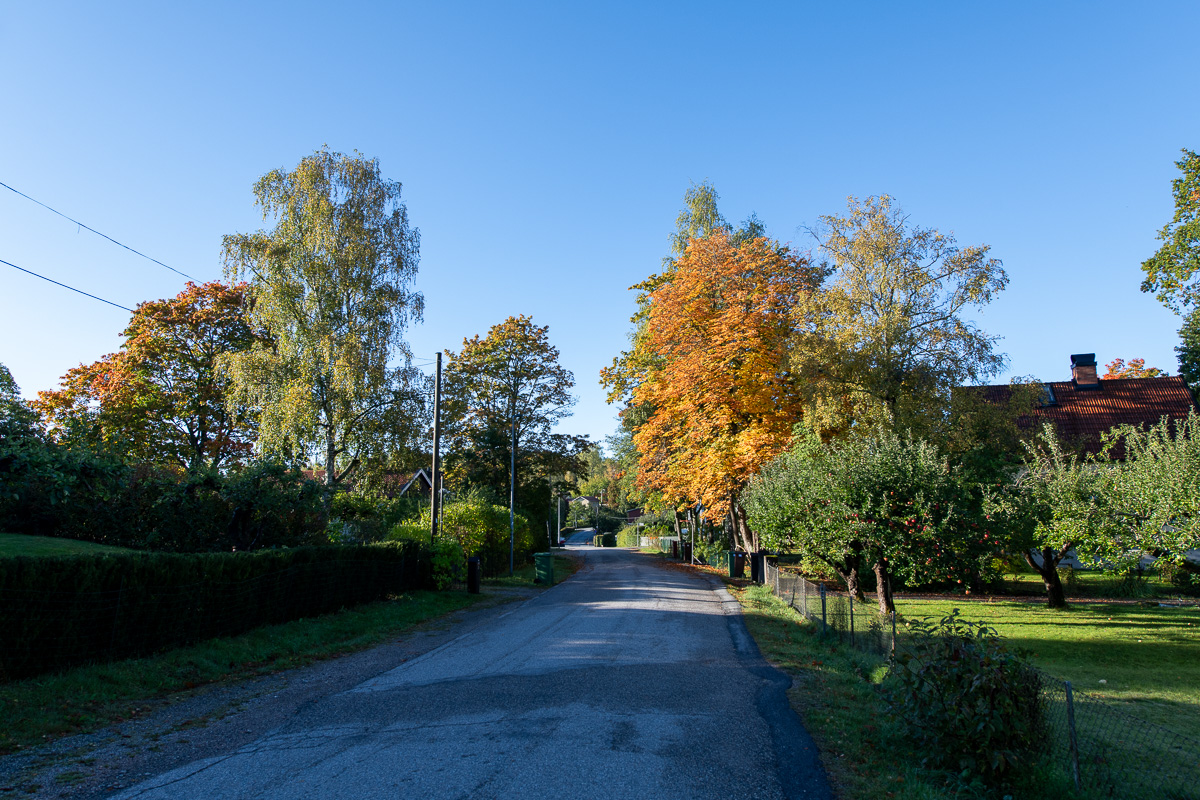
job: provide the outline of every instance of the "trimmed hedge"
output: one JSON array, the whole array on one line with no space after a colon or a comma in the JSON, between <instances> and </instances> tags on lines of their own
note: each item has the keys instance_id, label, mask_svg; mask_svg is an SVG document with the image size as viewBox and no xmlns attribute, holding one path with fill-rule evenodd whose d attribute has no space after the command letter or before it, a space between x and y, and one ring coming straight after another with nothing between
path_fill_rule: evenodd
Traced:
<instances>
[{"instance_id":1,"label":"trimmed hedge","mask_svg":"<svg viewBox=\"0 0 1200 800\"><path fill-rule=\"evenodd\" d=\"M602 533L594 536L593 539L593 545L599 547L617 547L617 534L613 533Z\"/></svg>"},{"instance_id":2,"label":"trimmed hedge","mask_svg":"<svg viewBox=\"0 0 1200 800\"><path fill-rule=\"evenodd\" d=\"M0 558L0 680L10 680L88 663L129 658L218 636L235 635L259 626L328 613L403 591L433 587L432 566L428 550L411 541L358 547L311 547L243 553L168 554L126 553L52 557Z\"/></svg>"}]
</instances>

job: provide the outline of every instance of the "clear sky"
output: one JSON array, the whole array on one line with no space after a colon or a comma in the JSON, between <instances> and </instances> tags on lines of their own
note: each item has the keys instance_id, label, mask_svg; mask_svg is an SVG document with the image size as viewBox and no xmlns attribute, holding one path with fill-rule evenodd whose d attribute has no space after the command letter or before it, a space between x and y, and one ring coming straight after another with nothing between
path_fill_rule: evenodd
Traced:
<instances>
[{"instance_id":1,"label":"clear sky","mask_svg":"<svg viewBox=\"0 0 1200 800\"><path fill-rule=\"evenodd\" d=\"M1200 149L1199 3L1176 3L622 3L72 3L7 1L0 9L0 181L200 280L218 279L221 235L260 227L250 188L270 168L291 167L322 144L379 158L384 175L402 182L411 220L422 232L419 287L427 301L425 320L407 335L421 361L516 313L546 325L577 381L579 405L562 429L601 438L614 430L616 409L605 405L597 374L626 344L635 283L657 269L689 182L712 181L732 222L756 212L773 236L806 249L818 215L842 212L848 195L891 194L918 224L954 232L960 244L989 243L1011 277L1010 287L976 320L1011 358L1010 374L1066 379L1070 353L1095 352L1100 360L1140 357L1175 374L1178 319L1140 291L1140 263L1156 249L1155 234L1173 213L1169 186L1181 148ZM128 314L0 265L0 356L28 396L52 387L67 369L117 349ZM0 258L123 305L177 294L184 280L0 188Z\"/></svg>"}]
</instances>

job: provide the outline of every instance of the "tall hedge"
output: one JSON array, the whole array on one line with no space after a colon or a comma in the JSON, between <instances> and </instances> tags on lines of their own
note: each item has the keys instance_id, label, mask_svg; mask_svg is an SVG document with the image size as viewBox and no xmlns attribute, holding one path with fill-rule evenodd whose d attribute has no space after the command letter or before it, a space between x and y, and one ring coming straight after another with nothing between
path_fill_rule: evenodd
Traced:
<instances>
[{"instance_id":1,"label":"tall hedge","mask_svg":"<svg viewBox=\"0 0 1200 800\"><path fill-rule=\"evenodd\" d=\"M358 547L311 547L243 553L172 554L128 553L56 557L16 557L0 559L0 680L10 680L87 663L134 657L216 636L236 635L256 627L332 612L404 591L432 587L431 558L427 549L411 541Z\"/></svg>"}]
</instances>

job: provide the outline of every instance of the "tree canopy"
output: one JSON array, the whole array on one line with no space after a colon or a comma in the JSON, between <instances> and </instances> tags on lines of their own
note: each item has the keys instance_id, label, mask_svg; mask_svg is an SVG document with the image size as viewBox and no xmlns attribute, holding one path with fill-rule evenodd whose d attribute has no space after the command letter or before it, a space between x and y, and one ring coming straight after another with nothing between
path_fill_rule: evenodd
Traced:
<instances>
[{"instance_id":1,"label":"tree canopy","mask_svg":"<svg viewBox=\"0 0 1200 800\"><path fill-rule=\"evenodd\" d=\"M125 331L122 349L89 365L74 367L62 378L62 389L41 392L35 406L58 440L103 446L140 461L172 465L193 470L205 467L216 469L249 456L255 434L255 410L230 401L230 383L219 369L221 358L264 344L262 333L251 327L246 318L246 286L211 282L199 285L190 282L175 298L139 303Z\"/></svg>"},{"instance_id":2,"label":"tree canopy","mask_svg":"<svg viewBox=\"0 0 1200 800\"><path fill-rule=\"evenodd\" d=\"M720 229L704 239L694 239L675 264L671 279L650 291L644 336L639 344L656 365L632 387L631 404L649 410L645 420L632 437L640 456L638 466L639 487L657 494L672 509L702 501L711 520L730 514L744 548L758 549L736 497L758 468L788 445L793 424L803 415L803 399L792 382L780 378L779 369L796 324L795 312L818 278L806 259L760 236L736 244L728 233Z\"/></svg>"},{"instance_id":3,"label":"tree canopy","mask_svg":"<svg viewBox=\"0 0 1200 800\"><path fill-rule=\"evenodd\" d=\"M1132 359L1127 363L1124 359L1118 358L1106 364L1106 371L1101 379L1149 378L1153 378L1168 375L1165 371L1155 367L1146 367L1144 359L1138 358Z\"/></svg>"},{"instance_id":4,"label":"tree canopy","mask_svg":"<svg viewBox=\"0 0 1200 800\"><path fill-rule=\"evenodd\" d=\"M1183 156L1176 164L1182 174L1171 183L1175 208L1172 218L1159 232L1157 237L1162 243L1159 249L1141 265L1146 276L1141 285L1142 292L1153 292L1159 301L1179 313L1183 307L1195 307L1200 299L1200 286L1195 277L1200 268L1200 154L1184 149Z\"/></svg>"},{"instance_id":5,"label":"tree canopy","mask_svg":"<svg viewBox=\"0 0 1200 800\"><path fill-rule=\"evenodd\" d=\"M322 149L304 158L294 170L276 169L263 176L254 186L256 202L272 229L223 237L223 253L228 276L247 279L251 321L270 335L270 341L226 360L237 400L255 407L260 413L259 444L265 452L314 459L324 467L326 483L331 487L345 481L382 448L409 446L426 431L425 380L411 365L411 353L403 335L408 324L422 319L423 297L411 287L418 269L419 233L409 223L400 183L383 177L377 160Z\"/></svg>"},{"instance_id":6,"label":"tree canopy","mask_svg":"<svg viewBox=\"0 0 1200 800\"><path fill-rule=\"evenodd\" d=\"M465 339L458 354L449 351L445 380L443 417L446 427L446 470L449 478L462 484L485 486L497 491L507 485L513 441L515 437L518 483L525 482L523 505L549 506L549 481L566 473L580 471L579 456L589 444L585 438L554 432L555 424L572 414L574 375L559 363L559 350L550 343L548 326L537 326L529 316L514 316L490 328L487 336Z\"/></svg>"},{"instance_id":7,"label":"tree canopy","mask_svg":"<svg viewBox=\"0 0 1200 800\"><path fill-rule=\"evenodd\" d=\"M792 372L811 389L816 410L811 421L818 429L845 430L852 419L881 421L885 417L900 428L922 429L942 417L954 388L996 375L1004 366L1006 358L995 350L996 341L963 316L967 309L984 307L1009 282L1000 261L990 256L988 245L960 247L951 235L913 225L888 196L849 200L847 214L823 216L820 246L826 280L814 299L818 311L811 316L813 323L796 345Z\"/></svg>"}]
</instances>

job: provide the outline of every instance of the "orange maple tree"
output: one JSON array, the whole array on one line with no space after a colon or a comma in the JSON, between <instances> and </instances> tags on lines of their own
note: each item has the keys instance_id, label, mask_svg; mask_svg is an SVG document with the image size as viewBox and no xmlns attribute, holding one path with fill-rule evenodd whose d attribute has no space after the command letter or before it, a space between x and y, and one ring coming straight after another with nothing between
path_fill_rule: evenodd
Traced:
<instances>
[{"instance_id":1,"label":"orange maple tree","mask_svg":"<svg viewBox=\"0 0 1200 800\"><path fill-rule=\"evenodd\" d=\"M1120 357L1106 364L1106 372L1101 379L1146 378L1162 377L1168 374L1164 371L1154 367L1146 368L1144 359L1138 358L1132 359L1127 363Z\"/></svg>"},{"instance_id":2,"label":"orange maple tree","mask_svg":"<svg viewBox=\"0 0 1200 800\"><path fill-rule=\"evenodd\" d=\"M218 281L198 285L191 283L175 298L140 303L122 335L127 338L121 350L67 371L58 390L40 392L34 405L54 436L61 440L104 445L135 459L193 469L205 466L215 468L250 455L254 440L255 420L250 409L230 409L226 403L229 380L220 372L220 358L226 353L247 348L262 336L250 328L245 316L245 284L229 286Z\"/></svg>"},{"instance_id":3,"label":"orange maple tree","mask_svg":"<svg viewBox=\"0 0 1200 800\"><path fill-rule=\"evenodd\" d=\"M639 454L638 483L641 490L657 493L665 503L678 509L702 501L710 520L731 515L736 536L743 549L759 549L737 497L761 466L785 450L803 413L805 398L797 385L784 374L789 345L797 328L799 309L820 279L807 259L761 237L736 243L720 230L707 237L693 239L668 278L647 289L646 323L634 346L640 349L638 363L648 366L636 376L617 375L610 369L601 377L610 386L629 387L630 407L644 409L648 415L633 436Z\"/></svg>"}]
</instances>

